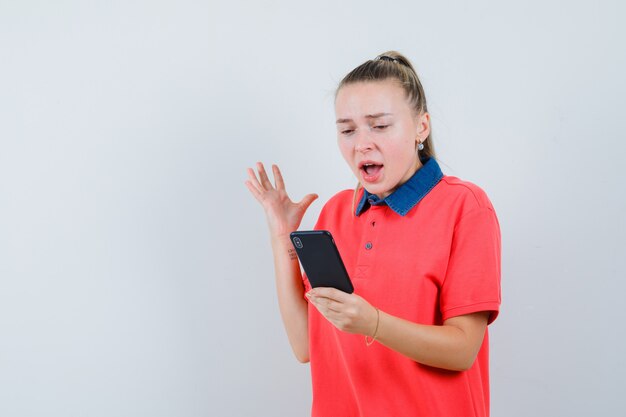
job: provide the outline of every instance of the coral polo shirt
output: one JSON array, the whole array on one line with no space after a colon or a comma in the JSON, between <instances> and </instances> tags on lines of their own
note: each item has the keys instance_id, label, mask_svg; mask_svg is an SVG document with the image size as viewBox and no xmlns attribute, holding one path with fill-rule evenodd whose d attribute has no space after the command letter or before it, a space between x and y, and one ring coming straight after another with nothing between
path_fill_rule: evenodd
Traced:
<instances>
[{"instance_id":1,"label":"coral polo shirt","mask_svg":"<svg viewBox=\"0 0 626 417\"><path fill-rule=\"evenodd\" d=\"M483 190L473 184L451 176L444 176L435 160L431 158L404 184L382 201L364 190L359 192L359 204L353 213L353 190L345 190L332 197L323 208L314 229L330 230L354 285L356 293L386 313L421 324L440 325L448 318L480 311L490 311L489 324L497 317L500 304L500 233L498 221L492 205ZM362 417L443 416L454 417L489 416L488 333L471 369L464 371L449 371L420 364L378 343L366 346L363 335L349 334L336 329L309 303L309 347L313 394L312 417L333 417L356 416ZM306 290L311 288L305 275Z\"/></svg>"}]
</instances>

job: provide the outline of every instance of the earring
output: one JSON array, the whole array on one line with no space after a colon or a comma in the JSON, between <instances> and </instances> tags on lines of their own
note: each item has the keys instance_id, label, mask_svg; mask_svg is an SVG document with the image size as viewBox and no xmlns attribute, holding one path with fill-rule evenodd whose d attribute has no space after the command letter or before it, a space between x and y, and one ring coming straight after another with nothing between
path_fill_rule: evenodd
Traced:
<instances>
[{"instance_id":1,"label":"earring","mask_svg":"<svg viewBox=\"0 0 626 417\"><path fill-rule=\"evenodd\" d=\"M419 142L418 146L418 150L420 151L424 149L424 144L421 142Z\"/></svg>"}]
</instances>

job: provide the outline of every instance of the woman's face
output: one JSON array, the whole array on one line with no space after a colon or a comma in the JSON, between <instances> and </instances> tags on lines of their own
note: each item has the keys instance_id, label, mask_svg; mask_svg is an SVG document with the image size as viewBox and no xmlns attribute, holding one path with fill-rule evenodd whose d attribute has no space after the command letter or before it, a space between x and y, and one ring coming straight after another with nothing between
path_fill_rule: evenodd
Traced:
<instances>
[{"instance_id":1,"label":"woman's face","mask_svg":"<svg viewBox=\"0 0 626 417\"><path fill-rule=\"evenodd\" d=\"M340 89L336 96L335 109L337 120L337 130L339 147L344 158L360 182L367 191L384 199L412 176L421 165L416 150L417 144L429 135L429 116L427 112L418 116L410 106L404 91L395 80L361 82L346 85Z\"/></svg>"}]
</instances>

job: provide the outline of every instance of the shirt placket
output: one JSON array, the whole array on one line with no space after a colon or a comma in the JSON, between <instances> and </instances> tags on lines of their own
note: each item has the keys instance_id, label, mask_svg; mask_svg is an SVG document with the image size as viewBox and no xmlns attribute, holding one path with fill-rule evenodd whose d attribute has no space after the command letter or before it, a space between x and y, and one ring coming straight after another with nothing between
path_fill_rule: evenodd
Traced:
<instances>
[{"instance_id":1,"label":"shirt placket","mask_svg":"<svg viewBox=\"0 0 626 417\"><path fill-rule=\"evenodd\" d=\"M357 257L355 278L360 279L365 279L370 278L370 272L375 261L378 250L377 246L380 227L384 216L387 209L387 205L373 205L362 215L366 215L366 224L357 252Z\"/></svg>"}]
</instances>

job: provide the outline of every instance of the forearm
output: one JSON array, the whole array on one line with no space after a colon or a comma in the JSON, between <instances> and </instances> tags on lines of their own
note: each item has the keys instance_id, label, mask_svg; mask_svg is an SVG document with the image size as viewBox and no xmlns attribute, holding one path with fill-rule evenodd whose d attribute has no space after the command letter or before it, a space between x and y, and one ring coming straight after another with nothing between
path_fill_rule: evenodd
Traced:
<instances>
[{"instance_id":1,"label":"forearm","mask_svg":"<svg viewBox=\"0 0 626 417\"><path fill-rule=\"evenodd\" d=\"M487 313L479 313L451 319L442 325L424 325L411 322L380 311L380 319L376 341L420 363L434 367L457 371L469 369L473 363L482 343L487 321Z\"/></svg>"},{"instance_id":2,"label":"forearm","mask_svg":"<svg viewBox=\"0 0 626 417\"><path fill-rule=\"evenodd\" d=\"M308 362L309 358L308 341L308 304L304 298L304 288L298 259L288 235L279 237L272 237L271 241L273 250L277 292L280 312L285 329L294 354L300 362Z\"/></svg>"}]
</instances>

